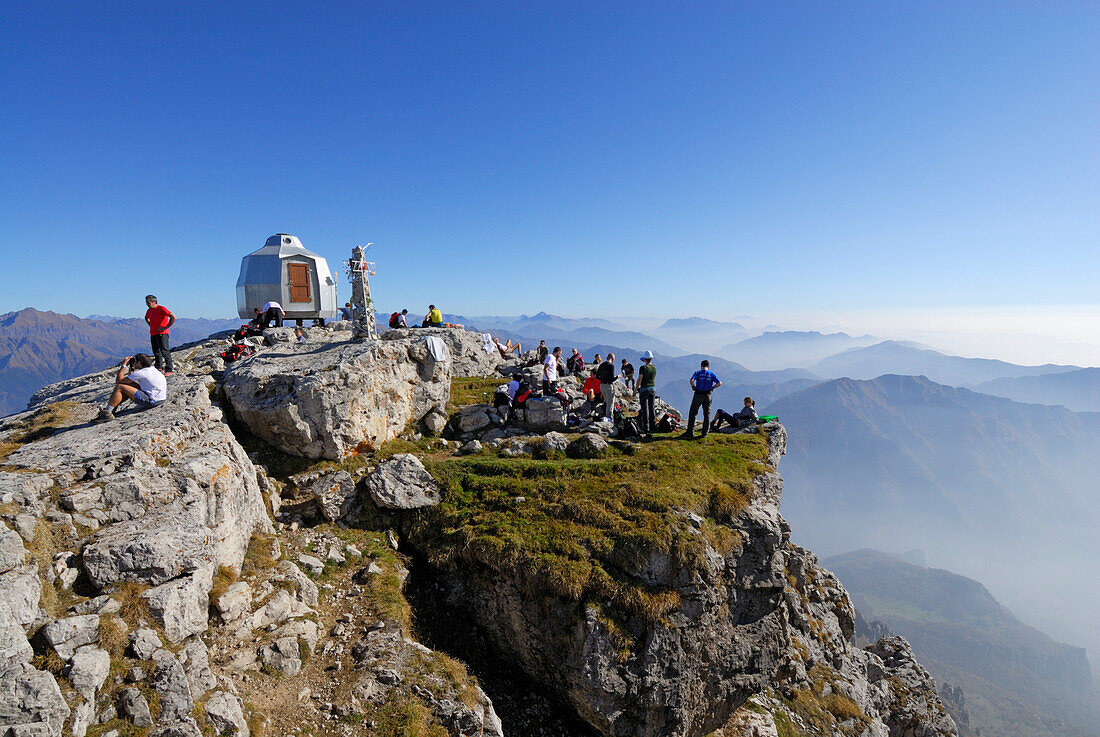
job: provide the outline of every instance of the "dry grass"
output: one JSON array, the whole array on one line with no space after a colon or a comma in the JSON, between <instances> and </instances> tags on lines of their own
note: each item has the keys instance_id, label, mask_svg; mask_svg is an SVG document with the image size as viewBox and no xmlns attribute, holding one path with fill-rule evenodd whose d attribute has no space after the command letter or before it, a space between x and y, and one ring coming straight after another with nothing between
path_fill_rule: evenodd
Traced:
<instances>
[{"instance_id":1,"label":"dry grass","mask_svg":"<svg viewBox=\"0 0 1100 737\"><path fill-rule=\"evenodd\" d=\"M257 532L250 538L241 569L241 576L251 575L271 569L276 566L276 561L271 552L273 544L276 540L275 536L267 533Z\"/></svg>"},{"instance_id":2,"label":"dry grass","mask_svg":"<svg viewBox=\"0 0 1100 737\"><path fill-rule=\"evenodd\" d=\"M126 626L117 616L101 616L99 624L99 646L108 652L111 657L112 661L116 661L122 657L129 642Z\"/></svg>"},{"instance_id":3,"label":"dry grass","mask_svg":"<svg viewBox=\"0 0 1100 737\"><path fill-rule=\"evenodd\" d=\"M21 446L49 436L72 423L73 411L80 404L70 401L63 401L44 406L14 426L9 434L0 444L0 460L6 459Z\"/></svg>"},{"instance_id":4,"label":"dry grass","mask_svg":"<svg viewBox=\"0 0 1100 737\"><path fill-rule=\"evenodd\" d=\"M151 623L152 617L148 605L148 601L142 596L151 586L135 582L121 582L116 588L112 594L120 603L119 617L125 622L136 623L142 620Z\"/></svg>"},{"instance_id":5,"label":"dry grass","mask_svg":"<svg viewBox=\"0 0 1100 737\"><path fill-rule=\"evenodd\" d=\"M213 577L212 585L209 596L210 601L215 601L223 595L231 585L238 580L238 575L233 569L227 566L219 565Z\"/></svg>"}]
</instances>

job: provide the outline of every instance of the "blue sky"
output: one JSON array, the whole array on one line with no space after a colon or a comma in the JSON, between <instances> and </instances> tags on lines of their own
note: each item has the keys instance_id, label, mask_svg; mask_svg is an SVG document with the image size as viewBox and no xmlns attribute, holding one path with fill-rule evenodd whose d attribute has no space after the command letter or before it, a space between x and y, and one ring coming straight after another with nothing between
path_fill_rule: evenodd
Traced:
<instances>
[{"instance_id":1,"label":"blue sky","mask_svg":"<svg viewBox=\"0 0 1100 737\"><path fill-rule=\"evenodd\" d=\"M84 314L139 315L150 290L182 316L232 316L239 259L275 232L290 232L332 261L356 244L373 240L378 304L420 312L429 301L466 314L705 315L720 318L772 309L812 312L1095 305L1100 265L1100 4L1091 2L593 3L6 3L0 11L6 42L0 49L0 233L6 265L0 273L0 312L29 306Z\"/></svg>"}]
</instances>

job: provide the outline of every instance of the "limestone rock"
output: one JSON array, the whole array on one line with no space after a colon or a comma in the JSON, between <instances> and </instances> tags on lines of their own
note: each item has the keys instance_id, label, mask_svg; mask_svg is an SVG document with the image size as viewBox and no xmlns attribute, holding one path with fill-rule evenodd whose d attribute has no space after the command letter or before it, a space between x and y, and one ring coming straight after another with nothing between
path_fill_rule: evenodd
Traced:
<instances>
[{"instance_id":1,"label":"limestone rock","mask_svg":"<svg viewBox=\"0 0 1100 737\"><path fill-rule=\"evenodd\" d=\"M224 622L234 622L246 613L250 611L252 600L251 588L246 581L237 581L230 585L223 594L214 601L215 606Z\"/></svg>"},{"instance_id":2,"label":"limestone rock","mask_svg":"<svg viewBox=\"0 0 1100 737\"><path fill-rule=\"evenodd\" d=\"M519 417L523 420L524 426L529 431L538 433L561 432L567 430L568 407L556 397L539 397L530 399L526 403L526 412L520 412Z\"/></svg>"},{"instance_id":3,"label":"limestone rock","mask_svg":"<svg viewBox=\"0 0 1100 737\"><path fill-rule=\"evenodd\" d=\"M294 598L287 591L280 589L273 594L270 600L253 613L251 625L253 629L262 629L274 624L278 624L290 619L304 616L312 611L309 607Z\"/></svg>"},{"instance_id":4,"label":"limestone rock","mask_svg":"<svg viewBox=\"0 0 1100 737\"><path fill-rule=\"evenodd\" d=\"M172 653L162 649L153 654L154 666L153 686L160 695L160 713L157 719L163 723L179 722L189 716L194 705L189 683L183 667Z\"/></svg>"},{"instance_id":5,"label":"limestone rock","mask_svg":"<svg viewBox=\"0 0 1100 737\"><path fill-rule=\"evenodd\" d=\"M23 564L26 552L23 545L23 541L19 534L5 525L0 524L0 573L4 573Z\"/></svg>"},{"instance_id":6,"label":"limestone rock","mask_svg":"<svg viewBox=\"0 0 1100 737\"><path fill-rule=\"evenodd\" d=\"M193 718L188 716L176 722L159 726L149 733L149 737L202 737L201 731Z\"/></svg>"},{"instance_id":7,"label":"limestone rock","mask_svg":"<svg viewBox=\"0 0 1100 737\"><path fill-rule=\"evenodd\" d=\"M393 509L414 509L437 505L440 500L440 492L434 480L418 458L411 454L398 454L381 464L367 477L366 488L375 504L382 508Z\"/></svg>"},{"instance_id":8,"label":"limestone rock","mask_svg":"<svg viewBox=\"0 0 1100 737\"><path fill-rule=\"evenodd\" d=\"M264 664L277 670L288 676L296 675L301 670L302 664L297 637L283 637L262 648L261 655Z\"/></svg>"},{"instance_id":9,"label":"limestone rock","mask_svg":"<svg viewBox=\"0 0 1100 737\"><path fill-rule=\"evenodd\" d=\"M163 624L166 637L172 642L179 642L191 635L205 631L208 624L208 596L212 583L213 568L205 567L190 575L168 582L144 592L142 596L147 602L150 613Z\"/></svg>"},{"instance_id":10,"label":"limestone rock","mask_svg":"<svg viewBox=\"0 0 1100 737\"><path fill-rule=\"evenodd\" d=\"M7 603L17 621L26 628L39 617L39 604L42 583L34 564L29 564L14 569L0 575L0 600Z\"/></svg>"},{"instance_id":11,"label":"limestone rock","mask_svg":"<svg viewBox=\"0 0 1100 737\"><path fill-rule=\"evenodd\" d=\"M109 673L111 664L109 655L106 651L91 645L78 647L73 656L67 675L74 688L89 702L94 702L95 694L103 684Z\"/></svg>"},{"instance_id":12,"label":"limestone rock","mask_svg":"<svg viewBox=\"0 0 1100 737\"><path fill-rule=\"evenodd\" d=\"M340 459L363 443L379 445L396 436L410 421L418 421L434 409L443 411L449 397L451 362L431 359L421 335L364 342L337 342L281 345L263 352L248 361L232 364L226 371L222 385L238 419L255 434L286 453L312 458Z\"/></svg>"},{"instance_id":13,"label":"limestone rock","mask_svg":"<svg viewBox=\"0 0 1100 737\"><path fill-rule=\"evenodd\" d=\"M52 674L31 668L19 674L10 674L0 681L0 724L9 729L8 735L46 735L50 737L61 737L64 724L70 715L70 709L63 697L57 683Z\"/></svg>"},{"instance_id":14,"label":"limestone rock","mask_svg":"<svg viewBox=\"0 0 1100 737\"><path fill-rule=\"evenodd\" d=\"M443 432L447 422L447 418L440 412L432 411L427 414L422 420L425 430L432 435L438 435Z\"/></svg>"},{"instance_id":15,"label":"limestone rock","mask_svg":"<svg viewBox=\"0 0 1100 737\"><path fill-rule=\"evenodd\" d=\"M0 680L7 674L20 671L22 664L29 662L33 656L33 650L19 621L8 604L0 599Z\"/></svg>"},{"instance_id":16,"label":"limestone rock","mask_svg":"<svg viewBox=\"0 0 1100 737\"><path fill-rule=\"evenodd\" d=\"M565 452L569 444L569 440L564 434L557 432L548 432L543 437L544 446L548 451Z\"/></svg>"},{"instance_id":17,"label":"limestone rock","mask_svg":"<svg viewBox=\"0 0 1100 737\"><path fill-rule=\"evenodd\" d=\"M280 561L276 568L277 573L281 579L293 583L295 590L295 597L308 607L317 607L319 591L315 583L291 561Z\"/></svg>"},{"instance_id":18,"label":"limestone rock","mask_svg":"<svg viewBox=\"0 0 1100 737\"><path fill-rule=\"evenodd\" d=\"M123 714L127 716L136 727L141 728L150 727L154 724L147 700L137 688L129 687L122 690L119 697L119 705Z\"/></svg>"},{"instance_id":19,"label":"limestone rock","mask_svg":"<svg viewBox=\"0 0 1100 737\"><path fill-rule=\"evenodd\" d=\"M310 488L317 502L322 515L328 522L334 522L347 516L351 511L357 496L354 480L347 471L339 471L334 473L326 474L313 483Z\"/></svg>"},{"instance_id":20,"label":"limestone rock","mask_svg":"<svg viewBox=\"0 0 1100 737\"><path fill-rule=\"evenodd\" d=\"M148 628L139 628L130 634L130 647L135 657L140 660L146 660L151 658L156 651L162 648L162 643L158 635L155 630Z\"/></svg>"},{"instance_id":21,"label":"limestone rock","mask_svg":"<svg viewBox=\"0 0 1100 737\"><path fill-rule=\"evenodd\" d=\"M179 657L184 667L193 698L200 699L211 689L216 685L216 679L210 667L209 660L209 651L201 639L195 638L188 642L186 646L180 651Z\"/></svg>"},{"instance_id":22,"label":"limestone rock","mask_svg":"<svg viewBox=\"0 0 1100 737\"><path fill-rule=\"evenodd\" d=\"M477 453L482 450L482 444L477 440L471 440L460 447L458 451L459 455L469 455Z\"/></svg>"},{"instance_id":23,"label":"limestone rock","mask_svg":"<svg viewBox=\"0 0 1100 737\"><path fill-rule=\"evenodd\" d=\"M429 335L441 338L447 346L450 361L453 367L455 377L478 377L495 375L498 367L504 363L495 347L488 351L484 350L484 342L479 333L459 328L412 328L388 330L381 338L388 340L421 338Z\"/></svg>"},{"instance_id":24,"label":"limestone rock","mask_svg":"<svg viewBox=\"0 0 1100 737\"><path fill-rule=\"evenodd\" d=\"M590 459L598 458L607 454L609 450L609 444L601 436L594 433L587 433L574 440L567 448L567 453L571 458Z\"/></svg>"},{"instance_id":25,"label":"limestone rock","mask_svg":"<svg viewBox=\"0 0 1100 737\"><path fill-rule=\"evenodd\" d=\"M215 691L207 700L204 707L207 718L218 734L238 735L236 737L249 737L250 733L244 714L242 700L238 697L223 691Z\"/></svg>"},{"instance_id":26,"label":"limestone rock","mask_svg":"<svg viewBox=\"0 0 1100 737\"><path fill-rule=\"evenodd\" d=\"M324 569L324 563L318 558L314 556L306 554L301 554L299 557L299 561L309 572L315 576L320 576Z\"/></svg>"},{"instance_id":27,"label":"limestone rock","mask_svg":"<svg viewBox=\"0 0 1100 737\"><path fill-rule=\"evenodd\" d=\"M51 646L62 660L69 661L78 647L96 642L98 638L99 620L98 615L81 615L51 621L43 627L42 634L47 643Z\"/></svg>"}]
</instances>

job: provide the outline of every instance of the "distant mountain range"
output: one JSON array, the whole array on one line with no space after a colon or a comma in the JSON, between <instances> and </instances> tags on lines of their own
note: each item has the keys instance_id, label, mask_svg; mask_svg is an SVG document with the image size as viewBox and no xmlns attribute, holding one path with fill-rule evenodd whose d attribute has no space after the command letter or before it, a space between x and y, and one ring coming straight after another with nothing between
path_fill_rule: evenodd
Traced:
<instances>
[{"instance_id":1,"label":"distant mountain range","mask_svg":"<svg viewBox=\"0 0 1100 737\"><path fill-rule=\"evenodd\" d=\"M1013 378L1027 376L1034 376L1072 371L1080 367L1049 364L1038 366L1025 366L992 359L967 358L945 354L915 343L889 340L865 347L848 349L825 358L810 366L809 370L824 378L872 379L885 374L900 374L926 377L938 383L954 386L971 386L1003 377Z\"/></svg>"},{"instance_id":2,"label":"distant mountain range","mask_svg":"<svg viewBox=\"0 0 1100 737\"><path fill-rule=\"evenodd\" d=\"M770 370L794 367L805 368L826 357L854 347L867 346L878 340L871 336L853 337L841 332L828 334L812 331L772 331L725 346L718 350L719 355L747 366L754 370Z\"/></svg>"},{"instance_id":3,"label":"distant mountain range","mask_svg":"<svg viewBox=\"0 0 1100 737\"><path fill-rule=\"evenodd\" d=\"M1078 415L1064 408L1022 403L938 384L921 377L886 375L871 381L837 379L785 396L763 409L780 417L791 437L782 470L786 483L782 509L804 544L825 554L861 547L928 550L933 564L948 566L986 582L1015 610L1066 638L1100 652L1100 628L1085 601L1100 601L1100 580L1070 574L1100 554L1100 438L1094 416Z\"/></svg>"},{"instance_id":4,"label":"distant mountain range","mask_svg":"<svg viewBox=\"0 0 1100 737\"><path fill-rule=\"evenodd\" d=\"M1003 737L1035 737L1039 735L1100 735L1098 709L1089 666L1083 649L1059 643L1034 628L1024 625L979 582L944 570L919 566L875 550L866 549L826 559L823 564L839 577L865 619L881 621L910 642L921 663L928 667L941 685L946 682L963 685L971 728L978 728L982 734Z\"/></svg>"},{"instance_id":5,"label":"distant mountain range","mask_svg":"<svg viewBox=\"0 0 1100 737\"><path fill-rule=\"evenodd\" d=\"M1006 397L1021 402L1061 405L1075 411L1100 411L1100 368L1086 368L1057 373L1015 378L1000 378L977 385L975 389L991 395Z\"/></svg>"},{"instance_id":6,"label":"distant mountain range","mask_svg":"<svg viewBox=\"0 0 1100 737\"><path fill-rule=\"evenodd\" d=\"M23 410L31 394L44 385L75 376L104 369L115 364L124 356L138 352L150 352L148 327L142 318L115 318L93 319L29 308L0 315L0 416ZM179 318L172 328L172 345L176 346L202 339L213 333L239 326L240 319L220 320Z\"/></svg>"}]
</instances>

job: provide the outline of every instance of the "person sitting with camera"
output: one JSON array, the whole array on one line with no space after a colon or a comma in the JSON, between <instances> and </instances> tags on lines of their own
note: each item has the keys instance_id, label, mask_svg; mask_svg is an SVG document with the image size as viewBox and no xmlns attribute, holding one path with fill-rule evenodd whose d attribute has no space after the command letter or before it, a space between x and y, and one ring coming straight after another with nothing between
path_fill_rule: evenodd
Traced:
<instances>
[{"instance_id":1,"label":"person sitting with camera","mask_svg":"<svg viewBox=\"0 0 1100 737\"><path fill-rule=\"evenodd\" d=\"M97 416L93 421L98 423L113 420L118 407L127 400L132 400L139 409L147 409L157 406L167 399L167 382L163 374L155 368L153 357L147 354L139 353L122 361L115 379L115 385L106 407L102 408Z\"/></svg>"}]
</instances>

